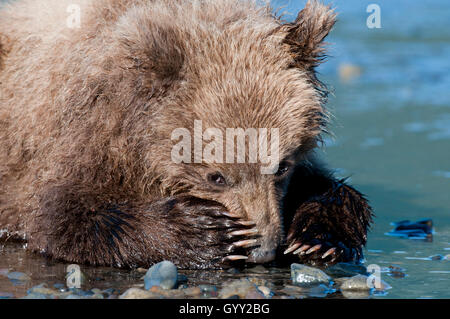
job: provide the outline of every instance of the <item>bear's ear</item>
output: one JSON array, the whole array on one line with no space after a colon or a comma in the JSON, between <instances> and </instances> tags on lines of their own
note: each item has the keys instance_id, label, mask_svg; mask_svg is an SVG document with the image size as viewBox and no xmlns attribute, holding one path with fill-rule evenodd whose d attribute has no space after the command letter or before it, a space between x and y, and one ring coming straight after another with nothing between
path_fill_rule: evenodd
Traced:
<instances>
[{"instance_id":1,"label":"bear's ear","mask_svg":"<svg viewBox=\"0 0 450 319\"><path fill-rule=\"evenodd\" d=\"M128 19L123 18L118 25L117 32L124 57L129 61L128 68L136 70L141 77L144 86L156 89L169 85L179 80L185 57L183 46L179 34L168 21L164 20L160 21L156 19L149 20L145 13L132 9L130 9L126 17Z\"/></svg>"},{"instance_id":2,"label":"bear's ear","mask_svg":"<svg viewBox=\"0 0 450 319\"><path fill-rule=\"evenodd\" d=\"M336 21L336 14L330 6L327 6L315 0L309 0L304 9L300 11L296 19L293 23L284 24L280 27L286 32L284 43L287 44L294 57L294 66L304 68L307 70L313 70L323 59L325 55L325 51L323 41L333 27Z\"/></svg>"}]
</instances>

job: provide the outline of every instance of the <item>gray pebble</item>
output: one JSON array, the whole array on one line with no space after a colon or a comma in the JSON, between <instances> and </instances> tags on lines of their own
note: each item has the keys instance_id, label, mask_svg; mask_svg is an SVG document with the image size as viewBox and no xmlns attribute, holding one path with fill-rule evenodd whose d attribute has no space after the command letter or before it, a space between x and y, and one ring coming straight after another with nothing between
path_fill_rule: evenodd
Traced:
<instances>
[{"instance_id":1,"label":"gray pebble","mask_svg":"<svg viewBox=\"0 0 450 319\"><path fill-rule=\"evenodd\" d=\"M323 283L328 285L332 279L328 275L321 270L317 268L306 266L302 264L297 264L293 263L295 264L291 264L291 279L294 285L303 286L309 286Z\"/></svg>"},{"instance_id":2,"label":"gray pebble","mask_svg":"<svg viewBox=\"0 0 450 319\"><path fill-rule=\"evenodd\" d=\"M148 290L154 286L158 286L164 289L174 289L177 283L178 274L176 266L172 262L168 261L164 261L154 265L149 269L144 277L145 289Z\"/></svg>"},{"instance_id":3,"label":"gray pebble","mask_svg":"<svg viewBox=\"0 0 450 319\"><path fill-rule=\"evenodd\" d=\"M362 275L356 275L342 282L341 286L340 284L340 289L343 290L364 290L369 291L371 288L367 283L368 276Z\"/></svg>"}]
</instances>

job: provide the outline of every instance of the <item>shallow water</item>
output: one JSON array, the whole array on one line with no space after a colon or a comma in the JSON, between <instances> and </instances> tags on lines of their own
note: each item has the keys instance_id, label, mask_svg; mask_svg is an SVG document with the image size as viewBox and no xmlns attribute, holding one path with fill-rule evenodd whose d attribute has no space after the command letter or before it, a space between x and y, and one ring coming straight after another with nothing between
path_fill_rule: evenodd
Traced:
<instances>
[{"instance_id":1,"label":"shallow water","mask_svg":"<svg viewBox=\"0 0 450 319\"><path fill-rule=\"evenodd\" d=\"M381 273L382 278L393 287L384 294L372 298L450 298L450 260L430 260L429 256L450 254L450 52L450 4L447 0L423 1L401 0L397 1L381 0L375 2L381 6L382 29L368 29L366 25L366 7L372 1L346 0L334 2L340 15L338 24L328 40L331 44L329 61L319 68L322 80L328 84L334 93L330 98L329 106L334 115L331 127L336 137L325 139L324 156L339 176L351 176L350 181L368 196L376 214L375 223L368 240L365 265L376 264L382 268L396 266L403 268L405 276L394 277L385 272ZM65 264L52 262L25 252L20 246L9 244L0 253L0 294L11 293L16 297L24 296L27 289L43 282L51 284L65 282ZM82 267L91 280L85 288L117 288L120 292L135 284L142 284L141 273L107 268L94 268ZM432 242L389 237L384 234L392 229L391 222L408 219L417 220L423 218L433 218L435 231ZM274 270L267 274L247 273L232 275L225 272L184 272L189 278L189 285L204 283L220 284L224 279L245 276L260 276L273 282L279 287L289 282L288 270ZM25 272L33 279L24 283L12 282L1 274L6 269ZM273 1L274 5L286 5L285 11L296 12L306 1L282 1ZM348 69L357 71L349 75L343 74ZM292 14L285 17L292 19Z\"/></svg>"}]
</instances>

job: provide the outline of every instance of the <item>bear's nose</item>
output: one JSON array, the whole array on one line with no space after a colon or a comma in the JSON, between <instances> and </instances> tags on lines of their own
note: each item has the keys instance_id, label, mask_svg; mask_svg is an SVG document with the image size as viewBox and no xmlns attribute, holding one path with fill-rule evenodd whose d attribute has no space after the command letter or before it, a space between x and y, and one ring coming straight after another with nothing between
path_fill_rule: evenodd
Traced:
<instances>
[{"instance_id":1,"label":"bear's nose","mask_svg":"<svg viewBox=\"0 0 450 319\"><path fill-rule=\"evenodd\" d=\"M276 254L276 250L274 249L268 249L258 248L254 250L253 250L246 261L246 262L255 263L267 263L275 259Z\"/></svg>"}]
</instances>

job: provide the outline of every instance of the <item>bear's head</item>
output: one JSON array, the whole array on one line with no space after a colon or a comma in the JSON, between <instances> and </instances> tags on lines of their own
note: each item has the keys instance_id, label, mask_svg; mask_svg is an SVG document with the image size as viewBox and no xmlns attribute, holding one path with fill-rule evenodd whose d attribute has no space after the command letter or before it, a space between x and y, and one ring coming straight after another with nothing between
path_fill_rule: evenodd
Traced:
<instances>
[{"instance_id":1,"label":"bear's head","mask_svg":"<svg viewBox=\"0 0 450 319\"><path fill-rule=\"evenodd\" d=\"M157 15L138 9L130 10L121 23L123 43L133 54L134 60L142 74L140 85L150 87L154 101L149 135L151 139L145 157L151 172L159 172L151 177L164 193L171 195L184 193L219 202L232 214L255 222L261 236L258 244L249 257L250 262L267 262L275 258L275 251L284 238L281 205L293 168L301 162L306 161L311 150L315 148L326 123L327 113L324 107L325 90L316 77L314 69L324 57L323 41L335 23L335 14L330 8L311 0L291 24L272 16L271 9L258 7L251 0L245 6L241 0L193 2L190 10L183 9L175 4L156 4L164 7L154 11ZM240 147L238 141L245 141Z\"/></svg>"}]
</instances>

